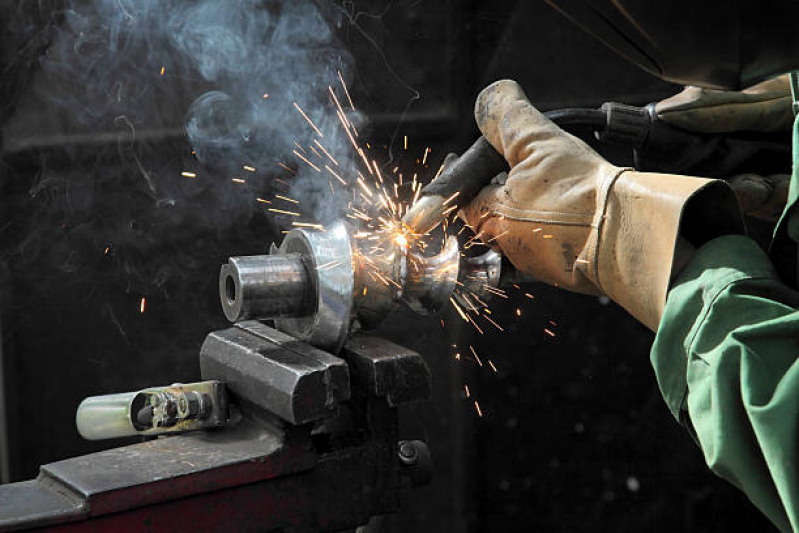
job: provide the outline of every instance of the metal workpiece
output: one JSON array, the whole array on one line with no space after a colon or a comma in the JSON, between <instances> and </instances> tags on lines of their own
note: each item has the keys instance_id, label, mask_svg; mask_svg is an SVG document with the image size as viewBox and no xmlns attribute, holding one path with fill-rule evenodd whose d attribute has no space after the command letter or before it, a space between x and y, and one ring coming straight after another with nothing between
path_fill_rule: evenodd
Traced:
<instances>
[{"instance_id":1,"label":"metal workpiece","mask_svg":"<svg viewBox=\"0 0 799 533\"><path fill-rule=\"evenodd\" d=\"M354 277L351 242L345 225L341 221L328 225L324 231L297 228L289 232L277 250L276 254L300 254L306 262L315 294L315 312L311 315L296 318L282 317L276 318L275 323L277 328L300 340L335 353L339 350L344 341L349 330L352 313L354 282Z\"/></svg>"},{"instance_id":2,"label":"metal workpiece","mask_svg":"<svg viewBox=\"0 0 799 533\"><path fill-rule=\"evenodd\" d=\"M481 255L470 257L461 257L459 279L462 289L462 293L471 296L476 296L476 302L461 302L470 308L474 305L488 300L492 296L491 289L496 288L500 285L502 270L502 255L493 250L489 250ZM456 296L461 300L463 298Z\"/></svg>"},{"instance_id":3,"label":"metal workpiece","mask_svg":"<svg viewBox=\"0 0 799 533\"><path fill-rule=\"evenodd\" d=\"M222 266L219 279L219 291L223 311L228 320L236 322L259 316L280 317L301 317L313 314L316 308L316 286L312 283L302 255L298 253L268 255L235 257L229 258L228 264Z\"/></svg>"},{"instance_id":4,"label":"metal workpiece","mask_svg":"<svg viewBox=\"0 0 799 533\"><path fill-rule=\"evenodd\" d=\"M441 253L434 256L425 256L413 254L408 254L405 278L403 282L404 291L402 297L403 301L415 312L422 315L426 315L438 313L446 306L459 278L459 265L460 255L457 239L453 236L449 236L445 242Z\"/></svg>"},{"instance_id":5,"label":"metal workpiece","mask_svg":"<svg viewBox=\"0 0 799 533\"><path fill-rule=\"evenodd\" d=\"M176 384L164 387L154 387L138 391L90 397L83 400L77 409L76 418L77 429L82 437L89 440L97 440L138 435L150 436L171 433L177 433L227 425L230 420L230 412L224 385L216 380L188 384Z\"/></svg>"},{"instance_id":6,"label":"metal workpiece","mask_svg":"<svg viewBox=\"0 0 799 533\"><path fill-rule=\"evenodd\" d=\"M431 376L429 368L420 354L381 338L373 336L358 334L351 337L342 349L342 356L348 361L355 382L366 388L369 394L385 398L390 406L409 402L429 399L431 392Z\"/></svg>"},{"instance_id":7,"label":"metal workpiece","mask_svg":"<svg viewBox=\"0 0 799 533\"><path fill-rule=\"evenodd\" d=\"M225 316L232 322L254 319L275 319L277 327L296 338L335 352L343 343L350 326L354 280L351 245L344 223L338 222L329 226L324 232L300 228L289 231L279 248L272 247L270 255L232 257L221 267L219 289L220 299Z\"/></svg>"},{"instance_id":8,"label":"metal workpiece","mask_svg":"<svg viewBox=\"0 0 799 533\"><path fill-rule=\"evenodd\" d=\"M203 343L200 354L200 366L203 379L211 379L224 381L232 398L249 409L255 409L278 417L286 422L297 425L319 420L333 415L339 404L350 397L350 381L348 368L344 360L291 337L256 321L240 322L234 327L209 334Z\"/></svg>"},{"instance_id":9,"label":"metal workpiece","mask_svg":"<svg viewBox=\"0 0 799 533\"><path fill-rule=\"evenodd\" d=\"M356 315L361 325L368 329L376 327L391 311L397 307L404 291L403 281L407 270L407 249L392 242L386 242L383 250L378 253L356 248L354 252L355 280L354 306Z\"/></svg>"},{"instance_id":10,"label":"metal workpiece","mask_svg":"<svg viewBox=\"0 0 799 533\"><path fill-rule=\"evenodd\" d=\"M337 222L324 229L297 228L289 232L279 247L273 247L269 255L231 258L221 269L219 290L221 303L226 316L231 321L275 319L275 327L297 339L334 353L339 351L355 321L367 329L375 327L397 306L404 302L416 313L424 315L436 313L443 309L452 293L458 280L459 258L457 239L448 237L440 254L428 256L397 242L394 235L388 235L376 245L372 240L361 249L350 238L344 222Z\"/></svg>"}]
</instances>

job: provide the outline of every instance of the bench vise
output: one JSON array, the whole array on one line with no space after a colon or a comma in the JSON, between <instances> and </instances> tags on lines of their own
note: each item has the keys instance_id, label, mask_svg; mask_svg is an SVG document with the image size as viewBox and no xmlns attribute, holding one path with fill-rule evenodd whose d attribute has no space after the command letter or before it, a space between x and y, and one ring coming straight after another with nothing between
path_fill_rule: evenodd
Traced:
<instances>
[{"instance_id":1,"label":"bench vise","mask_svg":"<svg viewBox=\"0 0 799 533\"><path fill-rule=\"evenodd\" d=\"M0 531L45 529L59 532L108 531L278 531L282 532L353 531L374 516L397 511L403 492L430 479L430 455L423 441L398 441L398 405L430 397L430 371L419 354L379 338L365 335L351 335L336 356L253 320L208 335L199 353L202 382L152 388L137 392L89 398L82 403L77 415L78 429L87 439L141 434L147 441L43 465L37 479L0 486Z\"/></svg>"}]
</instances>

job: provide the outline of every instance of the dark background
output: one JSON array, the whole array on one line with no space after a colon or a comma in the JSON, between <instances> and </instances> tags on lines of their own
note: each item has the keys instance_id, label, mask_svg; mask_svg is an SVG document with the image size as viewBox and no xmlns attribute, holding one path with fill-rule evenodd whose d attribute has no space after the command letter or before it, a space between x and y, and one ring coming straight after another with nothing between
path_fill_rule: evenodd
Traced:
<instances>
[{"instance_id":1,"label":"dark background","mask_svg":"<svg viewBox=\"0 0 799 533\"><path fill-rule=\"evenodd\" d=\"M81 91L80 87L54 87L38 70L50 33L58 30L58 6L1 1L5 30L2 47L2 161L0 169L0 284L4 416L2 477L5 482L34 477L40 464L118 444L83 442L74 428L74 411L83 397L199 378L198 349L207 332L226 327L217 299L217 268L228 256L259 253L280 236L278 225L252 202L254 191L239 190L224 179L212 184L176 178L180 171L198 168L182 129L185 110L199 89L183 79L166 77L153 93L159 112L137 128L135 137L121 137L118 121L106 130L82 124L52 106L48 91ZM402 436L428 440L436 462L434 483L411 494L399 515L384 519L386 531L680 531L769 530L770 526L744 496L706 470L699 449L672 418L659 394L647 355L653 335L611 302L532 284L506 301L492 304L504 331L477 335L453 315L445 314L446 333L437 321L399 312L380 328L380 334L423 353L434 373L434 398L429 404L409 407L404 414ZM477 135L470 112L479 89L498 78L516 78L541 110L570 106L596 106L607 100L643 105L679 91L627 64L541 2L401 1L333 4L328 10L343 19L339 32L354 58L353 98L370 119L367 134L410 169L428 146L432 149L428 167L435 168L448 151L463 150ZM497 364L498 374L452 357L470 344ZM481 419L463 392L467 383L485 413ZM142 169L171 195L153 195ZM616 162L625 162L624 152L604 152ZM401 150L404 135L409 137L409 152Z\"/></svg>"}]
</instances>

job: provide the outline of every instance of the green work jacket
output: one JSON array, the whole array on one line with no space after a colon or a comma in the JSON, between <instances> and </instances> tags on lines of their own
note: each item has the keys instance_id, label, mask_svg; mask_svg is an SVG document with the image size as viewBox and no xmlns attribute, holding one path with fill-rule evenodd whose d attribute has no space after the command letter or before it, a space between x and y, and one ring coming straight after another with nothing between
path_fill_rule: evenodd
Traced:
<instances>
[{"instance_id":1,"label":"green work jacket","mask_svg":"<svg viewBox=\"0 0 799 533\"><path fill-rule=\"evenodd\" d=\"M788 202L775 231L771 258L750 238L739 235L722 236L699 248L670 291L653 347L651 357L661 392L673 415L686 426L701 448L708 466L716 473L744 491L751 501L783 531L799 531L799 330L799 291L784 282L789 276L778 276L779 261L775 259L774 250L792 248L793 266L794 270L799 236L799 119L794 124L793 146L794 162Z\"/></svg>"}]
</instances>

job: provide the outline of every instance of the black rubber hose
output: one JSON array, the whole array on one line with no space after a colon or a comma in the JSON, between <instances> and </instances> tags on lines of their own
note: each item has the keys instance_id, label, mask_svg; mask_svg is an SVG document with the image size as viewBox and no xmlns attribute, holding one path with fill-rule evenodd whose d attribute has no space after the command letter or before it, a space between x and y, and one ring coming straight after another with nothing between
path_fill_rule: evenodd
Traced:
<instances>
[{"instance_id":1,"label":"black rubber hose","mask_svg":"<svg viewBox=\"0 0 799 533\"><path fill-rule=\"evenodd\" d=\"M589 127L595 129L604 129L607 123L607 113L601 109L579 108L568 108L549 111L543 114L556 124L562 128L566 129L570 126Z\"/></svg>"}]
</instances>

